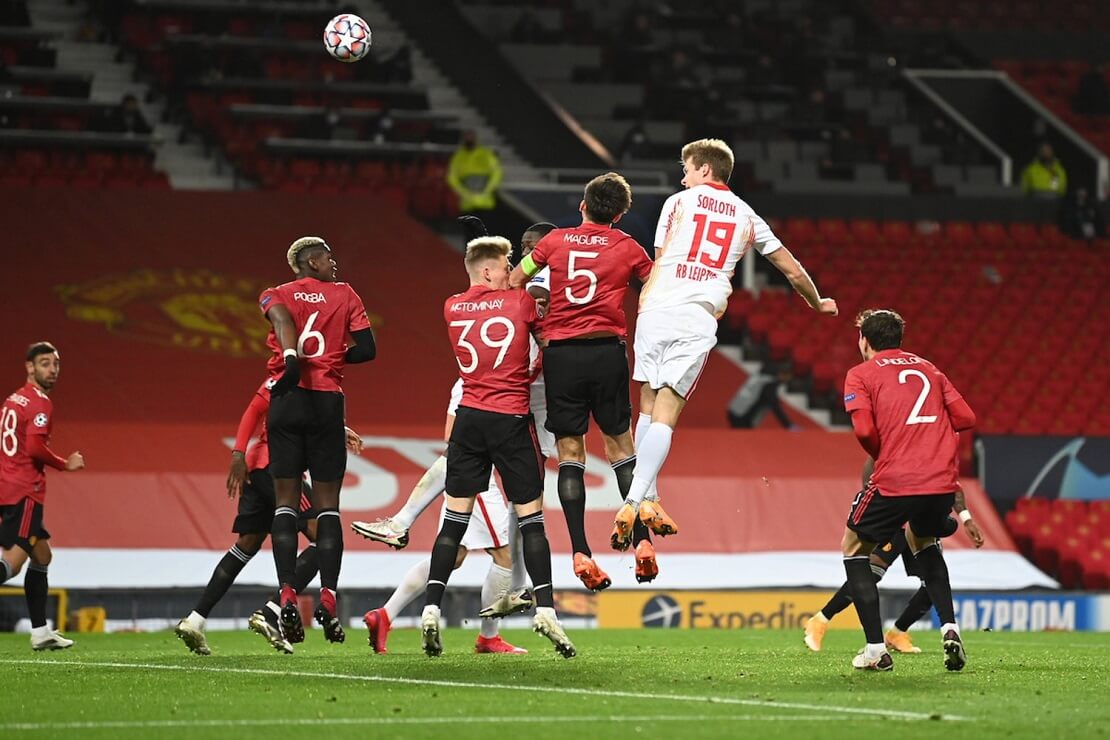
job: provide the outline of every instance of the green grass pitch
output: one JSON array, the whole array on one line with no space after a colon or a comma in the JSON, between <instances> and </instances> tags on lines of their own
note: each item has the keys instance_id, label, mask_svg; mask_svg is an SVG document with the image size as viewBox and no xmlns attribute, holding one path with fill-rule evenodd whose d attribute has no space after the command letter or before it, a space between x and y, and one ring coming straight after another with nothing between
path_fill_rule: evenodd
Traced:
<instances>
[{"instance_id":1,"label":"green grass pitch","mask_svg":"<svg viewBox=\"0 0 1110 740\"><path fill-rule=\"evenodd\" d=\"M944 671L937 632L914 634L924 654L897 656L893 674L863 674L850 669L850 659L863 640L856 632L829 632L823 653L809 653L795 631L580 630L572 632L580 656L570 661L557 657L546 640L525 631L507 631L505 637L532 650L528 656L473 655L474 630L447 630L443 658L424 657L416 630L398 630L391 634L389 655L373 655L361 630L350 629L346 645L327 645L315 629L294 656L279 655L252 633L211 633L212 657L190 655L172 633L79 635L73 650L33 654L26 635L0 635L0 654L7 700L0 727L7 735L24 737L157 738L260 737L292 732L297 736L413 738L552 738L635 737L710 738L759 737L857 738L888 730L892 737L1000 737L1077 738L1110 736L1110 635L1074 633L970 633L965 636L970 663L961 675Z\"/></svg>"}]
</instances>

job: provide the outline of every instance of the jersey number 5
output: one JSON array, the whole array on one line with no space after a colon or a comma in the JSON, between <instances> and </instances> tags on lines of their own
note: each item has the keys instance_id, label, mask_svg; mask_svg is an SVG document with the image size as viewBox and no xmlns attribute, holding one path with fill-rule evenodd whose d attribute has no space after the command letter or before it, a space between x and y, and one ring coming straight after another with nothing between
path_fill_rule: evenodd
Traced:
<instances>
[{"instance_id":1,"label":"jersey number 5","mask_svg":"<svg viewBox=\"0 0 1110 740\"><path fill-rule=\"evenodd\" d=\"M16 430L18 421L16 411L11 408L0 408L0 449L6 455L10 457L14 456L18 450L18 440L16 434Z\"/></svg>"},{"instance_id":2,"label":"jersey number 5","mask_svg":"<svg viewBox=\"0 0 1110 740\"><path fill-rule=\"evenodd\" d=\"M565 289L565 296L570 303L579 305L589 303L595 296L599 279L596 274L588 269L576 268L575 261L581 259L596 259L600 254L596 252L572 251L568 252L568 281L572 281L579 277L584 277L588 279L589 285L585 293L580 296L574 295L569 284Z\"/></svg>"},{"instance_id":3,"label":"jersey number 5","mask_svg":"<svg viewBox=\"0 0 1110 740\"><path fill-rule=\"evenodd\" d=\"M698 261L707 266L714 269L721 269L727 260L730 247L734 238L737 226L736 222L722 221L709 221L706 214L695 214L693 218L696 228L687 261L692 262ZM710 256L710 252L702 250L703 242L707 242L717 248L718 252L715 258Z\"/></svg>"},{"instance_id":4,"label":"jersey number 5","mask_svg":"<svg viewBox=\"0 0 1110 740\"><path fill-rule=\"evenodd\" d=\"M506 354L515 336L515 327L509 319L502 317L492 317L482 323L479 329L479 337L485 346L500 350L492 367L496 369L504 360ZM466 339L468 334L475 324L475 320L451 321L449 326L462 328L457 344L469 353L470 358L465 365L460 358L458 361L461 371L467 374L474 372L480 362L476 347ZM504 337L498 340L491 338L489 331L492 326L502 326L506 329Z\"/></svg>"},{"instance_id":5,"label":"jersey number 5","mask_svg":"<svg viewBox=\"0 0 1110 740\"><path fill-rule=\"evenodd\" d=\"M912 376L920 379L923 387L905 423L907 425L934 423L937 419L937 415L921 416L920 413L931 390L931 384L927 376L919 370L909 369L901 371L898 377L899 384L906 384L908 377Z\"/></svg>"}]
</instances>

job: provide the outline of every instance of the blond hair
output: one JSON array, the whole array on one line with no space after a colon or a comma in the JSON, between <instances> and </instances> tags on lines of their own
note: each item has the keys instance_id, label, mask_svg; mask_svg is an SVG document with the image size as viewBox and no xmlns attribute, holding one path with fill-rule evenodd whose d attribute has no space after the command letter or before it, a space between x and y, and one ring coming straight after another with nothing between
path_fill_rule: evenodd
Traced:
<instances>
[{"instance_id":1,"label":"blond hair","mask_svg":"<svg viewBox=\"0 0 1110 740\"><path fill-rule=\"evenodd\" d=\"M684 146L681 153L682 163L684 164L689 160L697 169L703 165L708 164L714 177L722 183L727 183L731 176L735 161L733 152L727 143L720 139L707 138L691 142Z\"/></svg>"},{"instance_id":2,"label":"blond hair","mask_svg":"<svg viewBox=\"0 0 1110 740\"><path fill-rule=\"evenodd\" d=\"M498 236L484 236L468 241L464 261L469 272L474 269L480 264L488 260L508 257L513 247L508 239Z\"/></svg>"},{"instance_id":3,"label":"blond hair","mask_svg":"<svg viewBox=\"0 0 1110 740\"><path fill-rule=\"evenodd\" d=\"M323 238L314 236L308 236L299 238L292 243L287 252L287 261L290 267L295 274L299 274L298 263L298 258L301 252L310 248L320 246L330 249L326 242Z\"/></svg>"}]
</instances>

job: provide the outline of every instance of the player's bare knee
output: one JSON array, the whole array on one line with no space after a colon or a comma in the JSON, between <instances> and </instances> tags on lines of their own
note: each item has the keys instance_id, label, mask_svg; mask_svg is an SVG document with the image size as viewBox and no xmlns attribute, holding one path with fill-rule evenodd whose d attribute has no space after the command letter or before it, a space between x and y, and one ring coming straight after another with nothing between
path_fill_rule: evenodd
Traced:
<instances>
[{"instance_id":1,"label":"player's bare knee","mask_svg":"<svg viewBox=\"0 0 1110 740\"><path fill-rule=\"evenodd\" d=\"M542 511L543 504L542 495L530 502L525 504L514 504L514 509L519 519L536 513Z\"/></svg>"},{"instance_id":2,"label":"player's bare knee","mask_svg":"<svg viewBox=\"0 0 1110 740\"><path fill-rule=\"evenodd\" d=\"M249 534L241 534L236 542L236 546L245 554L252 556L256 554L260 549L267 535L260 533L253 533Z\"/></svg>"},{"instance_id":3,"label":"player's bare knee","mask_svg":"<svg viewBox=\"0 0 1110 740\"><path fill-rule=\"evenodd\" d=\"M38 540L32 548L30 555L31 560L35 563L42 566L49 566L52 561L52 551L47 540Z\"/></svg>"},{"instance_id":4,"label":"player's bare knee","mask_svg":"<svg viewBox=\"0 0 1110 740\"><path fill-rule=\"evenodd\" d=\"M454 564L453 569L458 569L465 561L468 554L468 549L462 546L459 546L458 551L456 555L456 559Z\"/></svg>"},{"instance_id":5,"label":"player's bare knee","mask_svg":"<svg viewBox=\"0 0 1110 740\"><path fill-rule=\"evenodd\" d=\"M570 436L558 438L556 443L558 454L559 462L573 461L585 463L585 451L584 440L582 437Z\"/></svg>"},{"instance_id":6,"label":"player's bare knee","mask_svg":"<svg viewBox=\"0 0 1110 740\"><path fill-rule=\"evenodd\" d=\"M842 541L842 552L845 557L854 557L862 555L869 555L874 548L874 544L861 540L857 533L850 529L846 529Z\"/></svg>"},{"instance_id":7,"label":"player's bare knee","mask_svg":"<svg viewBox=\"0 0 1110 740\"><path fill-rule=\"evenodd\" d=\"M313 518L306 523L304 533L305 537L311 542L316 542L317 528L317 520Z\"/></svg>"},{"instance_id":8,"label":"player's bare knee","mask_svg":"<svg viewBox=\"0 0 1110 740\"><path fill-rule=\"evenodd\" d=\"M652 389L648 383L642 383L640 391L640 413L646 414L650 416L652 414L657 394L656 390Z\"/></svg>"},{"instance_id":9,"label":"player's bare knee","mask_svg":"<svg viewBox=\"0 0 1110 740\"><path fill-rule=\"evenodd\" d=\"M607 459L611 462L618 462L626 459L635 454L635 448L632 436L630 431L627 431L622 434L614 437L607 435L603 435L606 449Z\"/></svg>"},{"instance_id":10,"label":"player's bare knee","mask_svg":"<svg viewBox=\"0 0 1110 740\"><path fill-rule=\"evenodd\" d=\"M508 546L502 546L495 548L487 548L486 552L490 555L495 564L501 568L512 569L512 561Z\"/></svg>"}]
</instances>

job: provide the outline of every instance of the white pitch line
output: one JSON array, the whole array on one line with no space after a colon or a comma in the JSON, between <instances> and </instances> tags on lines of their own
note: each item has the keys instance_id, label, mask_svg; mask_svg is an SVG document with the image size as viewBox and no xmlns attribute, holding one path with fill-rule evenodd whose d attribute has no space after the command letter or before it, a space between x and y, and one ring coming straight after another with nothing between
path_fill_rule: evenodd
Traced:
<instances>
[{"instance_id":1,"label":"white pitch line","mask_svg":"<svg viewBox=\"0 0 1110 740\"><path fill-rule=\"evenodd\" d=\"M115 668L146 670L189 671L322 679L331 679L468 689L486 689L502 691L514 691L623 698L657 701L661 700L788 709L819 712L870 716L911 720L928 720L936 718L936 714L898 710L816 705L803 703L724 697L622 691L555 686L530 686L396 677L242 668L219 666L148 664L61 660L1 659L0 664L52 666ZM969 718L955 715L940 715L941 719L962 721Z\"/></svg>"},{"instance_id":2,"label":"white pitch line","mask_svg":"<svg viewBox=\"0 0 1110 740\"><path fill-rule=\"evenodd\" d=\"M308 726L331 725L339 726L368 725L436 725L513 723L521 721L521 716L491 716L487 717L455 716L451 717L411 717L299 718L289 719L269 718L263 719L106 721L56 722L25 722L0 724L0 730L28 731L47 730L133 729L280 726ZM613 715L589 716L527 716L527 721L532 723L599 722L637 723L650 722L707 722L711 721L734 722L793 722L858 721L854 718L843 716L795 715L662 715L629 717Z\"/></svg>"}]
</instances>

